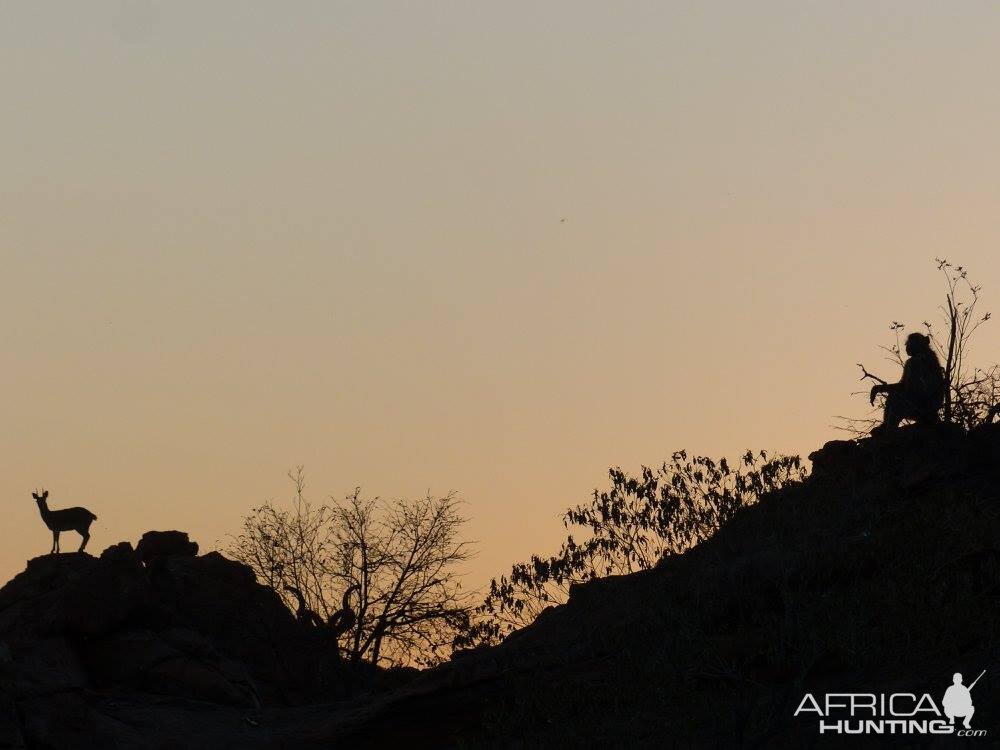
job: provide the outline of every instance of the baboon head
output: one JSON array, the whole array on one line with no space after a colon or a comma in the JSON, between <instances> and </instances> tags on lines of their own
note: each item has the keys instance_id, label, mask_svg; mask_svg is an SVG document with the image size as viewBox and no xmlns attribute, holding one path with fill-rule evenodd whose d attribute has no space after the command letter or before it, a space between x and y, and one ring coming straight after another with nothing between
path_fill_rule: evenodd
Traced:
<instances>
[{"instance_id":1,"label":"baboon head","mask_svg":"<svg viewBox=\"0 0 1000 750\"><path fill-rule=\"evenodd\" d=\"M923 334L915 332L909 335L906 340L905 345L906 352L909 356L913 356L919 353L925 352L930 350L930 338Z\"/></svg>"}]
</instances>

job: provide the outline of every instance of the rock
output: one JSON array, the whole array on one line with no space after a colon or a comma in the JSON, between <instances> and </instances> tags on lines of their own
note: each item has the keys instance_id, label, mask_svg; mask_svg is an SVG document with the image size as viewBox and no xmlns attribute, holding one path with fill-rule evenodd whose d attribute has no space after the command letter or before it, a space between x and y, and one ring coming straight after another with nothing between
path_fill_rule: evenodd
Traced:
<instances>
[{"instance_id":1,"label":"rock","mask_svg":"<svg viewBox=\"0 0 1000 750\"><path fill-rule=\"evenodd\" d=\"M99 639L92 639L82 647L84 662L95 686L102 688L122 688L139 689L144 683L147 672L160 662L183 655L182 651L172 645L154 631L147 629L139 629L115 633Z\"/></svg>"},{"instance_id":2,"label":"rock","mask_svg":"<svg viewBox=\"0 0 1000 750\"><path fill-rule=\"evenodd\" d=\"M496 647L478 648L431 670L349 674L360 683L352 699L346 695L347 678L325 629L300 627L274 591L258 583L250 569L215 552L199 557L183 549L186 536L170 536L169 554L136 555L126 543L112 546L99 557L62 555L38 558L0 591L0 747L218 750L228 748L530 746L810 747L816 744L816 721L792 716L805 688L819 694L870 691L940 695L956 669L998 671L995 606L1000 587L1000 516L995 509L1000 427L967 435L943 427L902 429L864 440L833 441L812 455L814 473L741 510L705 541L649 570L573 585L568 602L554 607ZM976 686L976 704L997 705L999 683L985 679Z\"/></svg>"},{"instance_id":3,"label":"rock","mask_svg":"<svg viewBox=\"0 0 1000 750\"><path fill-rule=\"evenodd\" d=\"M921 483L933 479L945 479L965 473L969 464L969 446L964 432L958 426L941 424L933 427L913 426L889 432L870 439L865 446L872 454L874 466L880 474L893 476L904 489L911 489Z\"/></svg>"},{"instance_id":4,"label":"rock","mask_svg":"<svg viewBox=\"0 0 1000 750\"><path fill-rule=\"evenodd\" d=\"M204 635L188 628L167 628L159 631L159 636L175 648L185 653L209 659L219 659L219 653L210 640Z\"/></svg>"},{"instance_id":5,"label":"rock","mask_svg":"<svg viewBox=\"0 0 1000 750\"><path fill-rule=\"evenodd\" d=\"M196 542L190 541L187 533L174 530L172 531L149 531L145 533L137 544L135 553L139 560L146 564L157 558L178 556L187 557L196 556L199 548Z\"/></svg>"},{"instance_id":6,"label":"rock","mask_svg":"<svg viewBox=\"0 0 1000 750\"><path fill-rule=\"evenodd\" d=\"M288 718L282 739L268 734L250 714L292 704L312 704L345 697L348 681L333 640L324 632L300 627L275 591L258 583L250 569L217 553L195 557L196 546L180 531L144 535L141 555L125 542L110 546L97 558L87 554L48 555L30 560L25 569L0 590L0 750L7 748L228 748L301 746L289 738L310 736L314 729L298 729L300 718ZM321 711L308 721L325 725L330 711ZM324 738L332 736L325 728L317 736Z\"/></svg>"},{"instance_id":7,"label":"rock","mask_svg":"<svg viewBox=\"0 0 1000 750\"><path fill-rule=\"evenodd\" d=\"M221 669L184 655L180 655L157 664L148 671L145 684L147 692L171 695L225 705L252 708L260 706L245 674L242 684L231 681ZM230 674L237 668L230 665Z\"/></svg>"},{"instance_id":8,"label":"rock","mask_svg":"<svg viewBox=\"0 0 1000 750\"><path fill-rule=\"evenodd\" d=\"M291 747L316 747L322 745L287 742L266 727L253 727L247 720L250 714L247 710L176 698L159 696L148 698L132 695L123 697L68 693L27 700L21 706L25 719L25 734L33 750L187 750L272 750Z\"/></svg>"},{"instance_id":9,"label":"rock","mask_svg":"<svg viewBox=\"0 0 1000 750\"><path fill-rule=\"evenodd\" d=\"M98 635L114 630L126 620L149 608L153 602L153 593L142 567L135 560L97 559L85 553L46 555L30 560L26 569L0 590L0 637L27 636Z\"/></svg>"},{"instance_id":10,"label":"rock","mask_svg":"<svg viewBox=\"0 0 1000 750\"><path fill-rule=\"evenodd\" d=\"M946 479L966 472L972 459L971 443L963 431L955 425L940 424L935 426L913 425L879 433L864 439L831 441L809 455L813 468L811 480L822 482L851 483L859 480L893 484L903 489L911 489L931 479Z\"/></svg>"},{"instance_id":11,"label":"rock","mask_svg":"<svg viewBox=\"0 0 1000 750\"><path fill-rule=\"evenodd\" d=\"M23 738L14 703L14 675L12 654L6 642L0 641L0 750L21 750L24 746Z\"/></svg>"},{"instance_id":12,"label":"rock","mask_svg":"<svg viewBox=\"0 0 1000 750\"><path fill-rule=\"evenodd\" d=\"M13 688L13 657L9 645L4 641L0 641L0 696L5 695L11 695Z\"/></svg>"},{"instance_id":13,"label":"rock","mask_svg":"<svg viewBox=\"0 0 1000 750\"><path fill-rule=\"evenodd\" d=\"M1000 467L1000 423L983 425L969 432L970 449L973 462L978 466L989 468L995 468Z\"/></svg>"},{"instance_id":14,"label":"rock","mask_svg":"<svg viewBox=\"0 0 1000 750\"><path fill-rule=\"evenodd\" d=\"M209 639L219 652L244 664L258 686L281 685L281 698L297 702L310 693L330 688L331 675L329 663L335 644L323 634L311 633L297 625L291 613L272 589L258 584L252 570L213 551L201 557L171 557L158 559L149 569L150 580L170 618L161 625L197 633ZM264 700L277 700L277 694L270 693Z\"/></svg>"},{"instance_id":15,"label":"rock","mask_svg":"<svg viewBox=\"0 0 1000 750\"><path fill-rule=\"evenodd\" d=\"M123 560L134 557L135 553L131 544L127 542L120 542L105 549L101 554L99 559L106 560Z\"/></svg>"},{"instance_id":16,"label":"rock","mask_svg":"<svg viewBox=\"0 0 1000 750\"><path fill-rule=\"evenodd\" d=\"M20 707L24 719L23 734L29 747L41 750L100 750L118 745L113 734L99 731L94 715L83 696L75 692L65 692L23 700Z\"/></svg>"},{"instance_id":17,"label":"rock","mask_svg":"<svg viewBox=\"0 0 1000 750\"><path fill-rule=\"evenodd\" d=\"M148 630L126 631L87 644L85 654L88 671L96 686L119 689L125 688L155 695L171 695L234 706L259 707L260 703L251 679L243 665L220 655L207 638L191 631L175 629L158 633Z\"/></svg>"},{"instance_id":18,"label":"rock","mask_svg":"<svg viewBox=\"0 0 1000 750\"><path fill-rule=\"evenodd\" d=\"M826 480L832 478L842 478L849 475L854 476L868 467L870 460L856 440L834 440L828 442L820 449L809 454L809 459L812 463L812 478L819 480Z\"/></svg>"},{"instance_id":19,"label":"rock","mask_svg":"<svg viewBox=\"0 0 1000 750\"><path fill-rule=\"evenodd\" d=\"M215 552L199 557L184 533L144 536L142 556L124 542L107 547L97 558L85 553L48 555L30 560L25 569L0 589L0 749L157 748L269 748L337 745L358 719L350 710L338 719L334 702L348 698L348 689L388 691L414 678L407 670L389 674L364 664L349 672L339 659L337 645L325 629L301 627L273 589L259 584L250 569Z\"/></svg>"},{"instance_id":20,"label":"rock","mask_svg":"<svg viewBox=\"0 0 1000 750\"><path fill-rule=\"evenodd\" d=\"M82 665L65 638L44 638L15 644L13 652L13 692L19 698L32 697L87 688L88 681Z\"/></svg>"}]
</instances>

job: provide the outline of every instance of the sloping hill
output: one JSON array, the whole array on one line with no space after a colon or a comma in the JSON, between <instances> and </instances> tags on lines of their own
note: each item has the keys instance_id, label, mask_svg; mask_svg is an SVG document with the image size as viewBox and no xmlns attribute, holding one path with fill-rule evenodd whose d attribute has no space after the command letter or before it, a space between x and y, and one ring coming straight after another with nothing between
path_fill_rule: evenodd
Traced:
<instances>
[{"instance_id":1,"label":"sloping hill","mask_svg":"<svg viewBox=\"0 0 1000 750\"><path fill-rule=\"evenodd\" d=\"M496 649L460 657L411 686L409 699L420 711L388 705L381 721L367 727L368 737L404 736L416 726L390 720L396 715L416 723L434 723L442 745L459 739L473 746L576 747L807 747L821 745L816 718L792 716L806 692L930 693L938 703L957 670L971 679L985 668L988 673L975 689L976 727L1000 735L1000 615L1000 427L970 435L910 429L880 440L833 442L813 455L813 476L749 507L707 543L648 572L596 581L576 588L566 606L554 609ZM905 737L909 747L956 738Z\"/></svg>"},{"instance_id":2,"label":"sloping hill","mask_svg":"<svg viewBox=\"0 0 1000 750\"><path fill-rule=\"evenodd\" d=\"M0 637L12 658L0 666L0 685L8 711L0 719L0 747L105 747L307 748L348 747L811 747L844 744L818 734L816 717L792 716L805 693L930 693L938 703L955 672L986 675L975 688L975 728L989 731L986 742L1000 738L1000 473L1000 426L972 434L910 429L876 440L832 442L813 455L813 475L747 508L708 542L645 573L599 580L575 588L567 605L554 608L498 647L466 653L390 692L347 700L336 692L336 672L317 668L316 653L295 634L290 615L238 565L216 555L164 561L155 573L125 561L127 549L88 559L89 583L107 576L106 592L128 591L133 608L103 600L100 617L85 607L80 566L44 557L0 591ZM129 645L140 639L170 653L155 663L173 668L150 673ZM958 742L957 737L894 737L907 747ZM884 738L855 738L851 746L885 745ZM133 666L108 675L108 663Z\"/></svg>"}]
</instances>

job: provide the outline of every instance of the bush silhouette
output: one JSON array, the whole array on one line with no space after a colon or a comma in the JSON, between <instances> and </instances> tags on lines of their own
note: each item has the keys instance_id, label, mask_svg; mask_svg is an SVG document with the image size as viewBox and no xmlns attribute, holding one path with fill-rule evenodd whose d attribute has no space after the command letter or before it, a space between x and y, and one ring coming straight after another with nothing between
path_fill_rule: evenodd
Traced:
<instances>
[{"instance_id":1,"label":"bush silhouette","mask_svg":"<svg viewBox=\"0 0 1000 750\"><path fill-rule=\"evenodd\" d=\"M581 527L588 537L580 542L570 533L556 554L548 557L533 556L528 562L513 565L510 574L493 580L483 603L474 610L470 630L459 635L455 646L468 647L497 643L513 631L530 623L547 607L565 602L571 585L596 578L648 569L671 555L681 553L713 535L742 508L754 504L763 495L806 476L799 457L747 452L735 466L724 459L716 460L702 456L689 457L686 451L677 451L657 469L642 467L639 477L630 476L619 467L609 469L611 488L604 491L595 490L590 503L569 508L562 517L565 528Z\"/></svg>"}]
</instances>

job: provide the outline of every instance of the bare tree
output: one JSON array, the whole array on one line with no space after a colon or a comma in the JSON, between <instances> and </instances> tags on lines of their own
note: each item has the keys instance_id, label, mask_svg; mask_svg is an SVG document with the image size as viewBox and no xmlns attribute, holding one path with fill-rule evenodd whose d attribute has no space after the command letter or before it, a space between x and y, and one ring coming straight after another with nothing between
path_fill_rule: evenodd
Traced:
<instances>
[{"instance_id":1,"label":"bare tree","mask_svg":"<svg viewBox=\"0 0 1000 750\"><path fill-rule=\"evenodd\" d=\"M343 499L313 506L304 496L305 483L302 466L289 474L296 489L289 508L283 508L270 501L254 509L243 520L243 531L233 539L227 553L252 568L260 581L272 587L293 609L296 603L288 589L300 591L307 606L326 622L333 618L343 622L344 604L351 610L352 626L339 636L340 649L351 662L367 661L384 665L431 665L447 657L454 638L468 626L469 596L462 590L459 566L471 557L471 545L459 537L467 520L459 512L461 501L452 493L441 497L427 496L417 500L364 499L359 488Z\"/></svg>"}]
</instances>

